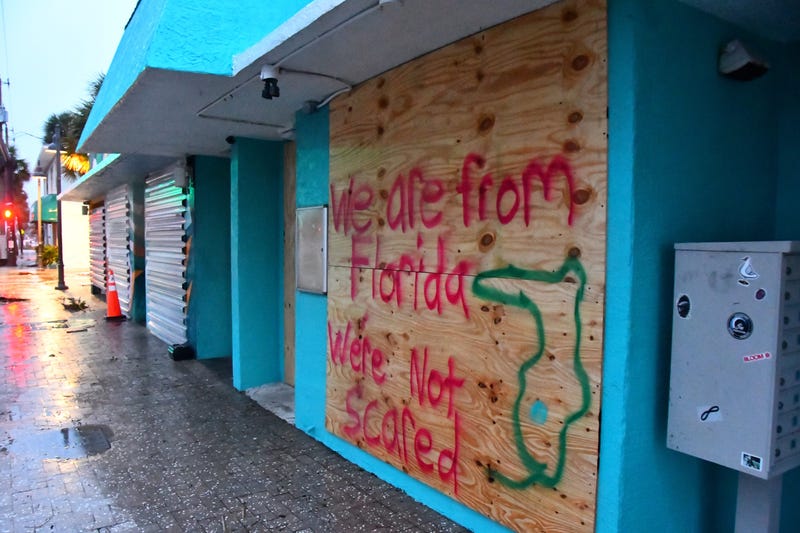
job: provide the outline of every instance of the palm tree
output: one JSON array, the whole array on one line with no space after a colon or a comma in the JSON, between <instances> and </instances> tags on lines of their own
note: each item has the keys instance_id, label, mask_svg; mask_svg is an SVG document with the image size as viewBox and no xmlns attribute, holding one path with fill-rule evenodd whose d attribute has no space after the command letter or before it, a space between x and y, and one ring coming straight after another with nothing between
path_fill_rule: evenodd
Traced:
<instances>
[{"instance_id":1,"label":"palm tree","mask_svg":"<svg viewBox=\"0 0 800 533\"><path fill-rule=\"evenodd\" d=\"M82 133L97 96L104 80L104 74L99 74L89 85L89 98L82 101L75 110L76 118L75 126L79 131L79 135Z\"/></svg>"},{"instance_id":2,"label":"palm tree","mask_svg":"<svg viewBox=\"0 0 800 533\"><path fill-rule=\"evenodd\" d=\"M64 167L64 177L69 181L75 180L79 176L84 175L91 167L88 155L77 152L77 145L100 88L104 79L104 74L101 74L89 84L89 97L81 102L74 110L50 115L44 124L44 139L53 139L56 124L60 124L61 128L62 160Z\"/></svg>"},{"instance_id":3,"label":"palm tree","mask_svg":"<svg viewBox=\"0 0 800 533\"><path fill-rule=\"evenodd\" d=\"M73 181L80 175L85 174L89 169L89 164L88 157L84 154L77 153L76 151L80 133L75 124L77 117L75 113L70 111L66 111L59 114L53 114L46 120L44 128L44 138L53 140L57 123L61 128L61 162L64 166L63 177L68 181Z\"/></svg>"}]
</instances>

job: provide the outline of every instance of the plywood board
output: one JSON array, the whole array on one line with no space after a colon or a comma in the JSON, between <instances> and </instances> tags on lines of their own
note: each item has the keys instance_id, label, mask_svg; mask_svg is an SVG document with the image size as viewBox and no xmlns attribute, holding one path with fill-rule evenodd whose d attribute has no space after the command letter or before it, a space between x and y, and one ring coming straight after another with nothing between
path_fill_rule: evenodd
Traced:
<instances>
[{"instance_id":1,"label":"plywood board","mask_svg":"<svg viewBox=\"0 0 800 533\"><path fill-rule=\"evenodd\" d=\"M326 426L328 430L484 514L519 531L592 531L594 524L598 456L606 234L606 19L604 2L565 1L445 47L371 80L332 103L329 240L328 359Z\"/></svg>"},{"instance_id":2,"label":"plywood board","mask_svg":"<svg viewBox=\"0 0 800 533\"><path fill-rule=\"evenodd\" d=\"M284 325L284 381L288 384L294 386L295 380L295 255L296 248L295 237L296 181L296 146L294 142L288 142L284 145L283 182L284 265Z\"/></svg>"}]
</instances>

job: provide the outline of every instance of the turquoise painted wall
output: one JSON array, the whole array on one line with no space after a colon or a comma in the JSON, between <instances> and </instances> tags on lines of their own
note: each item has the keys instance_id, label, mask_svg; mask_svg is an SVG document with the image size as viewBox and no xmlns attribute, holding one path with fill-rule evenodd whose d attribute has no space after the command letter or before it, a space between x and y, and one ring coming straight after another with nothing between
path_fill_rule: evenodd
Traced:
<instances>
[{"instance_id":1,"label":"turquoise painted wall","mask_svg":"<svg viewBox=\"0 0 800 533\"><path fill-rule=\"evenodd\" d=\"M299 11L310 0L282 0L278 2L264 2L260 0L238 0L234 7L229 0L141 0L127 26L83 132L79 145L85 141L146 68L155 68L178 71L231 76L233 70L232 57L247 49Z\"/></svg>"},{"instance_id":2,"label":"turquoise painted wall","mask_svg":"<svg viewBox=\"0 0 800 533\"><path fill-rule=\"evenodd\" d=\"M733 531L737 474L665 448L670 360L674 242L696 241L769 240L776 236L775 206L779 172L778 125L781 104L776 95L779 76L772 72L759 80L743 83L724 79L716 73L717 49L726 41L738 36L771 52L777 47L673 0L611 0L609 8L610 62L610 130L607 306L597 532L652 530L657 531ZM790 475L784 502L798 497Z\"/></svg>"},{"instance_id":3,"label":"turquoise painted wall","mask_svg":"<svg viewBox=\"0 0 800 533\"><path fill-rule=\"evenodd\" d=\"M777 239L800 240L800 217L797 216L798 202L800 198L800 126L800 74L800 43L782 46L779 54L771 54L772 72L778 80L778 92L781 108L778 120L778 140L777 145L779 150L778 167L780 179L776 213Z\"/></svg>"},{"instance_id":4,"label":"turquoise painted wall","mask_svg":"<svg viewBox=\"0 0 800 533\"><path fill-rule=\"evenodd\" d=\"M780 105L778 120L778 137L777 142L779 179L776 206L776 239L800 240L800 218L797 214L800 195L800 129L796 126L800 123L800 83L800 43L788 44L770 52L769 58L772 65L772 74L776 77L777 89ZM795 502L800 492L800 472L796 471L784 476L784 491L781 524L800 524L800 507Z\"/></svg>"},{"instance_id":5,"label":"turquoise painted wall","mask_svg":"<svg viewBox=\"0 0 800 533\"><path fill-rule=\"evenodd\" d=\"M633 157L635 142L636 115L634 101L631 92L635 79L633 66L636 61L636 38L633 25L627 21L634 20L636 10L630 1L610 1L608 7L608 35L609 57L608 70L609 128L607 223L607 265L601 413L601 450L599 466L596 531L610 533L618 530L622 517L623 486L620 477L620 469L625 458L623 445L628 432L625 400L630 379L626 362L627 355L631 353L631 340L627 333L633 329L633 317L630 311L633 290L632 266L635 219L633 187Z\"/></svg>"},{"instance_id":6,"label":"turquoise painted wall","mask_svg":"<svg viewBox=\"0 0 800 533\"><path fill-rule=\"evenodd\" d=\"M131 219L130 236L131 248L129 254L131 269L131 291L130 318L137 323L145 324L146 320L145 247L144 190L144 180L133 182L129 187L128 192L130 204L130 215Z\"/></svg>"},{"instance_id":7,"label":"turquoise painted wall","mask_svg":"<svg viewBox=\"0 0 800 533\"><path fill-rule=\"evenodd\" d=\"M325 393L327 296L295 291L295 365L298 370L295 374L296 427L318 438L325 432L324 417ZM314 114L296 114L296 207L308 207L328 204L328 177L329 173L328 138L329 134L328 111L327 107Z\"/></svg>"},{"instance_id":8,"label":"turquoise painted wall","mask_svg":"<svg viewBox=\"0 0 800 533\"><path fill-rule=\"evenodd\" d=\"M233 9L230 0L167 0L158 30L153 36L147 55L147 67L231 76L233 55L243 52L292 16L309 2L309 0L284 0L266 3L262 0L238 0Z\"/></svg>"},{"instance_id":9,"label":"turquoise painted wall","mask_svg":"<svg viewBox=\"0 0 800 533\"><path fill-rule=\"evenodd\" d=\"M231 275L230 178L231 165L229 159L200 156L193 158L194 177L193 226L188 272L191 283L191 296L188 308L188 339L198 359L232 356L231 319Z\"/></svg>"},{"instance_id":10,"label":"turquoise painted wall","mask_svg":"<svg viewBox=\"0 0 800 533\"><path fill-rule=\"evenodd\" d=\"M508 531L485 517L370 455L325 430L325 400L327 321L327 297L296 291L296 335L295 340L296 356L296 367L303 370L296 373L295 392L296 426L339 453L347 459L407 492L410 496L450 518L473 530L490 533ZM296 206L301 207L328 204L329 148L329 123L328 108L326 107L313 114L296 113L296 143L297 151L296 174Z\"/></svg>"},{"instance_id":11,"label":"turquoise painted wall","mask_svg":"<svg viewBox=\"0 0 800 533\"><path fill-rule=\"evenodd\" d=\"M283 376L283 206L282 201L283 143L237 138L232 146L230 200L231 270L233 384L237 389L242 390L267 383L281 381Z\"/></svg>"}]
</instances>

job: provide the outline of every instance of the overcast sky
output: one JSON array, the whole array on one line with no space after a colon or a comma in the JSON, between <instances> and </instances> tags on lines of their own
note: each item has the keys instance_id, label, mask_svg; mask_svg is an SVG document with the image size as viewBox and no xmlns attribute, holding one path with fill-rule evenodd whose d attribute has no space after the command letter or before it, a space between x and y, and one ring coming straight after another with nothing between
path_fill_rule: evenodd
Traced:
<instances>
[{"instance_id":1,"label":"overcast sky","mask_svg":"<svg viewBox=\"0 0 800 533\"><path fill-rule=\"evenodd\" d=\"M9 116L9 144L17 146L18 156L26 160L31 170L35 167L42 141L44 121L52 114L71 110L87 97L89 84L100 74L107 71L125 27L136 4L136 0L0 0L0 78L2 82L2 99Z\"/></svg>"}]
</instances>

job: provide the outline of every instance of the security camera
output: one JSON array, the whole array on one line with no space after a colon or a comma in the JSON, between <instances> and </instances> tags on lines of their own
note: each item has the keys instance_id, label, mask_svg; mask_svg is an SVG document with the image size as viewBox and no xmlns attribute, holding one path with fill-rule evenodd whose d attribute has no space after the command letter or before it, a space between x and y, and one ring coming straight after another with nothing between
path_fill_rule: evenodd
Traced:
<instances>
[{"instance_id":1,"label":"security camera","mask_svg":"<svg viewBox=\"0 0 800 533\"><path fill-rule=\"evenodd\" d=\"M761 76L767 72L769 68L768 64L749 50L738 40L732 40L725 45L720 52L719 56L718 69L723 76L740 81L747 81L755 79Z\"/></svg>"},{"instance_id":2,"label":"security camera","mask_svg":"<svg viewBox=\"0 0 800 533\"><path fill-rule=\"evenodd\" d=\"M277 86L278 80L279 68L271 65L264 65L261 69L260 78L264 83L264 88L262 91L262 97L266 99L272 99L280 96L280 91L278 85Z\"/></svg>"},{"instance_id":3,"label":"security camera","mask_svg":"<svg viewBox=\"0 0 800 533\"><path fill-rule=\"evenodd\" d=\"M277 80L279 73L279 68L272 65L264 65L261 69L260 75L260 79L263 80L273 79Z\"/></svg>"}]
</instances>

